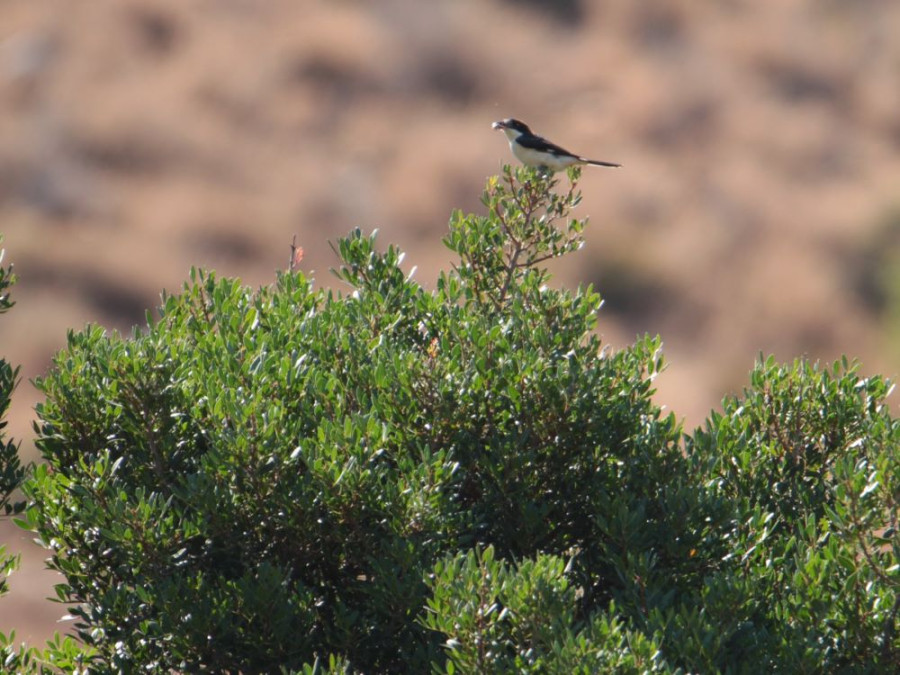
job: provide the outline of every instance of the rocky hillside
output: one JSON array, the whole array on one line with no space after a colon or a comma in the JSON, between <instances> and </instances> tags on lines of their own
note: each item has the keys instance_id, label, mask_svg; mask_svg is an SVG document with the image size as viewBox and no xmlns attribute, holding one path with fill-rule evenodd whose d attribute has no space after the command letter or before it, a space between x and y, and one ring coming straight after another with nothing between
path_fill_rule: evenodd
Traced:
<instances>
[{"instance_id":1,"label":"rocky hillside","mask_svg":"<svg viewBox=\"0 0 900 675\"><path fill-rule=\"evenodd\" d=\"M581 213L591 215L586 248L557 271L560 284L593 283L608 300L601 330L612 346L627 344L637 332L661 333L671 367L659 380L659 400L690 424L698 423L726 392L739 390L757 353L830 359L843 353L863 359L865 371L897 374L900 301L895 263L900 253L900 4L883 0L730 0L723 2L458 1L317 1L46 0L0 4L0 231L20 277L15 310L0 322L3 354L29 378L41 374L70 329L91 321L128 332L158 301L160 290L178 291L193 264L260 285L287 263L292 236L306 251L304 265L323 284L332 284L329 242L356 226L380 229L382 241L399 243L426 285L451 258L440 242L451 209L477 210L484 180L511 159L504 138L489 127L494 119L514 115L572 150L625 164L621 170L585 169ZM16 625L22 638L39 638L54 630L61 607L39 600L52 592L33 551L6 601L0 631ZM27 450L34 393L26 380L19 391L10 428Z\"/></svg>"}]
</instances>

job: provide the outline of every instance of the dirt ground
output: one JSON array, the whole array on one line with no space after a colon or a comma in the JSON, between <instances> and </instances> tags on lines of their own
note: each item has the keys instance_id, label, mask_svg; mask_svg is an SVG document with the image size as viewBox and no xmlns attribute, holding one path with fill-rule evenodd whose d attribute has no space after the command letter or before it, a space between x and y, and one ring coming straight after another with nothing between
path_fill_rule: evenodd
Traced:
<instances>
[{"instance_id":1,"label":"dirt ground","mask_svg":"<svg viewBox=\"0 0 900 675\"><path fill-rule=\"evenodd\" d=\"M208 267L258 287L287 265L292 236L305 250L304 268L327 286L334 258L327 244L353 228L378 229L382 243L398 243L426 286L452 261L441 240L452 208L477 211L485 179L511 160L504 137L491 129L491 121L513 115L573 151L624 164L623 169L585 169L581 214L590 216L585 249L556 268L558 284L593 283L607 300L599 330L617 348L644 332L663 335L669 368L658 380L658 401L693 427L729 392L739 392L758 353L831 360L842 354L861 359L863 371L896 376L900 355L895 343L900 317L896 264L900 251L900 3L883 0L730 0L720 3L460 0L317 1L273 0L5 0L0 6L0 231L19 278L14 311L0 319L1 355L24 370L8 429L33 458L31 422L37 395L27 380L43 373L70 330L92 321L128 333L157 304L161 290L178 291L192 266ZM66 608L46 601L55 580L27 535L5 525L0 537L26 556L0 612L0 629L36 644L67 625L56 622Z\"/></svg>"}]
</instances>

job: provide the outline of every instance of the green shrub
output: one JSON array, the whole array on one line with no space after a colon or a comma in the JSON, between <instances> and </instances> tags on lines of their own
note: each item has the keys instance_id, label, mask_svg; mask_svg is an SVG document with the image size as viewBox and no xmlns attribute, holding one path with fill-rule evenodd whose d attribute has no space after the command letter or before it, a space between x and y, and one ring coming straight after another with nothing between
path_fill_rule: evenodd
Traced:
<instances>
[{"instance_id":1,"label":"green shrub","mask_svg":"<svg viewBox=\"0 0 900 675\"><path fill-rule=\"evenodd\" d=\"M766 643L765 662L783 672L894 672L900 664L900 625L900 538L897 531L900 514L900 423L891 416L886 399L892 387L880 377L862 378L845 359L824 370L803 360L784 366L770 358L757 364L744 397L725 399L722 413L713 413L707 425L688 439L687 450L697 467L734 506L734 529L726 534L731 543L727 569L716 581L716 588L731 587L731 606L721 609L746 622L745 631Z\"/></svg>"},{"instance_id":2,"label":"green shrub","mask_svg":"<svg viewBox=\"0 0 900 675\"><path fill-rule=\"evenodd\" d=\"M708 561L687 552L702 545L708 528L696 528L699 488L687 477L674 417L662 418L650 400L651 380L660 367L659 341L647 338L615 354L603 352L593 330L600 299L592 290L550 290L541 262L579 248L583 223L567 216L579 199L574 189L557 196L550 180L524 169L491 182L484 198L488 216L453 215L446 244L461 257L454 273L444 275L429 293L402 271L399 251L376 252L373 239L357 232L339 243L339 277L353 286L347 295L318 290L301 274L282 274L274 287L255 291L199 271L180 296L165 297L158 321L127 339L92 328L72 335L41 387L39 446L46 460L30 484L30 523L53 553L52 566L66 575L59 598L71 605L79 637L98 651L98 662L124 671L147 664L176 669L256 672L311 663L316 655L341 654L362 671L423 671L443 659L439 636L416 622L429 594L424 578L439 557L488 544L506 559L576 551L572 574L582 588L581 616L614 600L627 607L652 605L697 586Z\"/></svg>"},{"instance_id":3,"label":"green shrub","mask_svg":"<svg viewBox=\"0 0 900 675\"><path fill-rule=\"evenodd\" d=\"M897 426L884 402L889 386L879 378L861 379L847 363L830 370L762 361L751 376L751 387L689 437L651 401L653 379L662 367L659 338L644 337L616 353L603 348L594 330L601 299L591 288L553 289L543 262L580 249L585 223L571 218L579 171L569 171L570 190L530 169L508 170L484 192L485 216L453 214L445 243L459 258L430 291L401 269L402 253L356 231L335 245L346 293L319 290L303 273L281 273L273 286L257 290L196 270L180 295L164 297L158 318L127 338L92 327L74 334L42 380L37 444L45 459L25 486L31 504L24 520L51 552L51 566L66 576L57 593L74 617L83 653L69 642L51 646L43 656L50 669L87 663L91 672L551 672L892 672L899 661Z\"/></svg>"},{"instance_id":4,"label":"green shrub","mask_svg":"<svg viewBox=\"0 0 900 675\"><path fill-rule=\"evenodd\" d=\"M15 493L25 479L25 469L20 460L18 452L18 444L8 439L3 431L7 425L6 416L19 375L19 367L13 367L4 359L0 357L0 515L7 517L24 509L24 502L14 501ZM29 658L27 650L14 647L15 634L5 635L0 632L0 657L3 663L15 666ZM0 265L0 314L6 313L14 304L10 296L10 291L16 280L11 267ZM0 597L8 592L7 577L18 568L19 557L8 554L5 547L0 546ZM3 261L5 250L0 249L0 263Z\"/></svg>"},{"instance_id":5,"label":"green shrub","mask_svg":"<svg viewBox=\"0 0 900 675\"><path fill-rule=\"evenodd\" d=\"M25 470L18 455L18 444L8 439L3 431L7 424L5 419L11 402L11 398L19 377L19 367L13 367L0 356L0 513L5 516L21 512L26 507L23 501L12 501L14 493L21 485L25 477ZM5 249L0 249L0 314L5 314L14 304L10 296L10 291L16 280L11 267L4 267L2 263L5 253ZM13 565L13 561L4 555L4 550L0 547L0 573L6 575ZM5 579L0 576L0 595L6 591Z\"/></svg>"}]
</instances>

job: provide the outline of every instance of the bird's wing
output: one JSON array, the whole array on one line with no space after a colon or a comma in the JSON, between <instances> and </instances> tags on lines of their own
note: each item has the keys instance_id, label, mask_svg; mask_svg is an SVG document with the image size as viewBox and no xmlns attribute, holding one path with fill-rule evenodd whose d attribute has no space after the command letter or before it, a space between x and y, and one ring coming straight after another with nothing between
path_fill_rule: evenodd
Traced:
<instances>
[{"instance_id":1,"label":"bird's wing","mask_svg":"<svg viewBox=\"0 0 900 675\"><path fill-rule=\"evenodd\" d=\"M580 157L561 147L548 141L540 136L530 135L522 135L517 138L518 144L525 148L554 155L560 157L570 157L580 159Z\"/></svg>"}]
</instances>

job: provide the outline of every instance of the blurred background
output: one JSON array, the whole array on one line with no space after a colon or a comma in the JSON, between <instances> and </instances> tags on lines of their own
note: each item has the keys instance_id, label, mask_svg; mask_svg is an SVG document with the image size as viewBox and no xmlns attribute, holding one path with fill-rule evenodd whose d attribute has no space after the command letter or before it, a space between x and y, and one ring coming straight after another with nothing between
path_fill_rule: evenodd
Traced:
<instances>
[{"instance_id":1,"label":"blurred background","mask_svg":"<svg viewBox=\"0 0 900 675\"><path fill-rule=\"evenodd\" d=\"M658 380L657 400L693 428L729 393L739 393L758 354L831 360L843 354L860 359L863 372L897 376L900 354L900 5L889 0L667 0L650 3L586 0L387 0L383 2L291 0L7 0L0 6L0 233L20 280L12 295L19 304L0 321L0 355L23 369L8 429L34 459L31 424L37 395L28 380L43 373L70 330L92 321L128 334L159 301L160 291L178 292L193 266L208 267L257 287L287 266L292 236L306 250L302 268L323 286L337 285L327 270L336 263L327 243L355 228L379 229L381 245L398 244L426 287L452 259L441 243L452 208L478 212L485 179L512 160L504 135L491 130L491 121L513 115L576 153L624 164L623 169L586 168L579 216L590 216L586 248L555 268L557 284L593 283L606 300L599 329L607 344L622 348L643 332L662 335L669 367ZM43 552L5 522L0 539L24 555L1 607L0 628L37 645L58 629L65 607L46 601L57 578L43 570Z\"/></svg>"}]
</instances>

